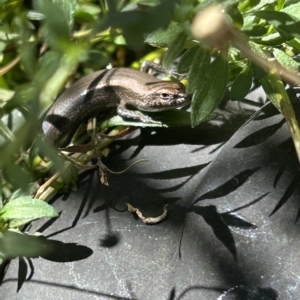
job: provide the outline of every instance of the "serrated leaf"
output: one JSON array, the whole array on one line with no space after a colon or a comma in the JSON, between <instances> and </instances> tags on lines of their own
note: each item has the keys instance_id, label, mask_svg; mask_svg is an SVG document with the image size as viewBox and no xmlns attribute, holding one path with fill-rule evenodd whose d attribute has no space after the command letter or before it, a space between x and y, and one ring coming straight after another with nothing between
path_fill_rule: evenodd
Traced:
<instances>
[{"instance_id":1,"label":"serrated leaf","mask_svg":"<svg viewBox=\"0 0 300 300\"><path fill-rule=\"evenodd\" d=\"M194 127L208 118L215 108L219 105L226 90L228 78L228 61L224 60L220 54L212 63L209 72L208 77L205 83L198 89L196 91L193 96L192 102L191 119L192 127Z\"/></svg>"},{"instance_id":2,"label":"serrated leaf","mask_svg":"<svg viewBox=\"0 0 300 300\"><path fill-rule=\"evenodd\" d=\"M32 198L31 196L26 196L19 198L15 199L7 203L0 211L1 219L7 220L18 219L36 219L46 217L57 217L58 215L52 206L41 200Z\"/></svg>"},{"instance_id":3,"label":"serrated leaf","mask_svg":"<svg viewBox=\"0 0 300 300\"><path fill-rule=\"evenodd\" d=\"M294 59L284 52L276 48L274 48L273 51L273 53L275 57L281 65L290 71L295 73L299 71L299 65Z\"/></svg>"},{"instance_id":4,"label":"serrated leaf","mask_svg":"<svg viewBox=\"0 0 300 300\"><path fill-rule=\"evenodd\" d=\"M244 98L248 93L251 87L253 74L251 66L250 66L244 70L237 76L232 85L230 93L231 97L231 100L240 100Z\"/></svg>"},{"instance_id":5,"label":"serrated leaf","mask_svg":"<svg viewBox=\"0 0 300 300\"><path fill-rule=\"evenodd\" d=\"M208 79L208 75L210 71L210 54L205 50L198 46L197 52L195 53L194 60L192 61L188 75L188 82L186 90L186 93L189 94L193 93L196 89L198 89L205 84L205 83Z\"/></svg>"},{"instance_id":6,"label":"serrated leaf","mask_svg":"<svg viewBox=\"0 0 300 300\"><path fill-rule=\"evenodd\" d=\"M168 47L168 49L163 58L162 65L167 71L174 62L176 58L180 55L184 48L185 43L187 38L186 34L183 32L181 32L170 44Z\"/></svg>"}]
</instances>

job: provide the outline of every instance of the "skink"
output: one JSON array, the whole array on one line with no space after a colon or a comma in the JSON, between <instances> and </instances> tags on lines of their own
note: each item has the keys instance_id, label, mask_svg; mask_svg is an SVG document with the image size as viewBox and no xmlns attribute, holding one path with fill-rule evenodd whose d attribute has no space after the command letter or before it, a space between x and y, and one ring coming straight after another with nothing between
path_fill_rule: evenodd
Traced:
<instances>
[{"instance_id":1,"label":"skink","mask_svg":"<svg viewBox=\"0 0 300 300\"><path fill-rule=\"evenodd\" d=\"M97 71L77 81L68 89L59 96L47 113L42 125L42 129L44 134L48 140L58 147L64 147L69 144L73 136L80 124L86 122L89 118L102 116L113 110L122 117L145 122L158 123L147 116L142 114L141 112L130 110L130 108L135 108L142 111L159 111L166 110L186 105L190 102L191 97L186 95L184 85L177 82L162 81L146 73L131 69L121 68Z\"/></svg>"}]
</instances>

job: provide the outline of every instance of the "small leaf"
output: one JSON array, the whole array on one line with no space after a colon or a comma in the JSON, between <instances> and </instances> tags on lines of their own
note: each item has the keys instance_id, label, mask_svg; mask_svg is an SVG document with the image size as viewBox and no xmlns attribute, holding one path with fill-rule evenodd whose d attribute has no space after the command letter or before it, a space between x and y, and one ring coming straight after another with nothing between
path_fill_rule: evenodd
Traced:
<instances>
[{"instance_id":1,"label":"small leaf","mask_svg":"<svg viewBox=\"0 0 300 300\"><path fill-rule=\"evenodd\" d=\"M251 87L253 74L251 66L250 66L244 70L238 75L234 81L230 91L231 99L232 100L240 100L245 98L248 93Z\"/></svg>"},{"instance_id":2,"label":"small leaf","mask_svg":"<svg viewBox=\"0 0 300 300\"><path fill-rule=\"evenodd\" d=\"M62 158L58 156L58 152L54 149L53 145L50 144L43 135L39 135L33 143L31 149L30 148L29 159L31 163L33 163L35 158L38 154L46 156L50 159L53 164L54 168L59 171L61 171L64 167L64 162Z\"/></svg>"},{"instance_id":3,"label":"small leaf","mask_svg":"<svg viewBox=\"0 0 300 300\"><path fill-rule=\"evenodd\" d=\"M19 189L15 191L14 191L10 198L10 201L15 200L22 197L27 196L33 195L36 190L37 185L34 181L33 183L29 183L26 188L22 190L23 189Z\"/></svg>"},{"instance_id":4,"label":"small leaf","mask_svg":"<svg viewBox=\"0 0 300 300\"><path fill-rule=\"evenodd\" d=\"M215 108L217 108L221 101L226 89L228 78L228 62L220 55L212 62L207 81L203 83L202 87L195 92L193 96L192 103L191 119L192 127L194 127L208 118Z\"/></svg>"},{"instance_id":5,"label":"small leaf","mask_svg":"<svg viewBox=\"0 0 300 300\"><path fill-rule=\"evenodd\" d=\"M9 228L17 228L21 226L23 226L37 219L35 218L22 218L20 219L13 219L13 220L9 222Z\"/></svg>"},{"instance_id":6,"label":"small leaf","mask_svg":"<svg viewBox=\"0 0 300 300\"><path fill-rule=\"evenodd\" d=\"M180 73L185 73L188 71L192 64L195 58L195 56L199 48L199 46L194 46L186 51L182 56L178 64L177 68L177 72Z\"/></svg>"},{"instance_id":7,"label":"small leaf","mask_svg":"<svg viewBox=\"0 0 300 300\"><path fill-rule=\"evenodd\" d=\"M95 21L95 19L93 15L89 13L82 10L78 10L74 13L74 17L77 22L82 23L90 23Z\"/></svg>"},{"instance_id":8,"label":"small leaf","mask_svg":"<svg viewBox=\"0 0 300 300\"><path fill-rule=\"evenodd\" d=\"M300 20L300 2L298 1L297 3L293 4L290 5L282 9L281 12L287 13L289 15L293 17L297 20Z\"/></svg>"},{"instance_id":9,"label":"small leaf","mask_svg":"<svg viewBox=\"0 0 300 300\"><path fill-rule=\"evenodd\" d=\"M157 127L180 126L190 126L190 113L186 111L174 109L175 110L170 110L159 112L151 113L147 113L147 115L150 115L153 120L157 120L157 123L148 123L137 121L129 121L125 120L120 116L115 116L101 123L101 128L113 127L121 125L126 126L141 127L145 128L146 127Z\"/></svg>"},{"instance_id":10,"label":"small leaf","mask_svg":"<svg viewBox=\"0 0 300 300\"><path fill-rule=\"evenodd\" d=\"M209 74L210 70L210 54L204 49L198 46L197 47L197 51L194 56L194 58L190 66L190 69L188 75L188 82L186 90L187 94L189 94L193 93L197 89L201 89L201 88L205 83L208 79Z\"/></svg>"},{"instance_id":11,"label":"small leaf","mask_svg":"<svg viewBox=\"0 0 300 300\"><path fill-rule=\"evenodd\" d=\"M300 37L300 22L296 22L292 17L287 14L283 12L273 11L264 10L262 11L257 11L253 13L254 15L258 17L266 20L277 29L277 30L284 39L287 40L291 39L293 37Z\"/></svg>"},{"instance_id":12,"label":"small leaf","mask_svg":"<svg viewBox=\"0 0 300 300\"><path fill-rule=\"evenodd\" d=\"M36 10L45 15L45 19L43 21L46 30L44 34L46 41L55 49L64 50L66 44L69 43L70 37L70 18L64 10L64 6L59 5L55 4L51 1L38 0L34 2L36 5Z\"/></svg>"},{"instance_id":13,"label":"small leaf","mask_svg":"<svg viewBox=\"0 0 300 300\"><path fill-rule=\"evenodd\" d=\"M20 198L15 199L7 203L0 211L1 218L5 220L20 219L36 219L44 217L57 217L58 215L52 206L41 200L33 198L29 196L25 196Z\"/></svg>"},{"instance_id":14,"label":"small leaf","mask_svg":"<svg viewBox=\"0 0 300 300\"><path fill-rule=\"evenodd\" d=\"M2 188L0 185L0 211L2 209L3 205L3 197ZM0 178L2 175L1 173L2 173L0 170Z\"/></svg>"},{"instance_id":15,"label":"small leaf","mask_svg":"<svg viewBox=\"0 0 300 300\"><path fill-rule=\"evenodd\" d=\"M195 206L191 206L191 211L192 211L197 214L202 216L204 220L212 229L215 235L230 252L233 256L236 261L237 259L237 253L235 245L235 242L231 232L227 225L225 224L221 216L217 211L216 207L212 205L211 205L203 207Z\"/></svg>"},{"instance_id":16,"label":"small leaf","mask_svg":"<svg viewBox=\"0 0 300 300\"><path fill-rule=\"evenodd\" d=\"M170 44L168 47L168 49L163 58L162 64L165 69L169 69L170 67L174 62L176 58L180 55L184 48L185 43L187 38L186 34L183 32L181 32Z\"/></svg>"},{"instance_id":17,"label":"small leaf","mask_svg":"<svg viewBox=\"0 0 300 300\"><path fill-rule=\"evenodd\" d=\"M161 29L161 28L149 34L145 40L145 42L151 45L158 46L164 46L169 45L181 32L182 34L182 24L181 24L177 22L171 22L167 29Z\"/></svg>"},{"instance_id":18,"label":"small leaf","mask_svg":"<svg viewBox=\"0 0 300 300\"><path fill-rule=\"evenodd\" d=\"M269 216L269 217L273 215L276 212L284 205L297 189L299 187L300 179L300 171L298 170L295 177L293 179L290 183L285 192Z\"/></svg>"},{"instance_id":19,"label":"small leaf","mask_svg":"<svg viewBox=\"0 0 300 300\"><path fill-rule=\"evenodd\" d=\"M275 57L281 65L290 71L295 73L299 71L299 65L294 59L284 52L283 51L276 48L274 48L273 51L273 53Z\"/></svg>"},{"instance_id":20,"label":"small leaf","mask_svg":"<svg viewBox=\"0 0 300 300\"><path fill-rule=\"evenodd\" d=\"M68 23L70 27L70 30L73 26L74 20L73 18L73 15L75 11L77 3L77 0L52 0L54 4L60 7L64 13L66 17Z\"/></svg>"},{"instance_id":21,"label":"small leaf","mask_svg":"<svg viewBox=\"0 0 300 300\"><path fill-rule=\"evenodd\" d=\"M0 252L6 257L11 259L19 257L35 258L42 255L46 255L50 253L56 249L49 245L49 241L42 236L34 236L22 233L16 230L9 230L0 232Z\"/></svg>"}]
</instances>

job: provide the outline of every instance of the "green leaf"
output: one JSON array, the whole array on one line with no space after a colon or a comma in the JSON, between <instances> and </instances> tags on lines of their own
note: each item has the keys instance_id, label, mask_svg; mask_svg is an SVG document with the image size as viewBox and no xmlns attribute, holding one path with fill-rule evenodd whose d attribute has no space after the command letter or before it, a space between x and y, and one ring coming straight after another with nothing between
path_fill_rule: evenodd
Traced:
<instances>
[{"instance_id":1,"label":"green leaf","mask_svg":"<svg viewBox=\"0 0 300 300\"><path fill-rule=\"evenodd\" d=\"M268 76L263 76L259 81L263 88L267 96L276 108L281 112L280 103L280 96L276 91L274 88L274 86L272 85Z\"/></svg>"},{"instance_id":2,"label":"green leaf","mask_svg":"<svg viewBox=\"0 0 300 300\"><path fill-rule=\"evenodd\" d=\"M181 74L184 73L188 72L189 69L196 55L199 48L199 46L194 46L186 51L182 56L178 64L177 68L177 72Z\"/></svg>"},{"instance_id":3,"label":"green leaf","mask_svg":"<svg viewBox=\"0 0 300 300\"><path fill-rule=\"evenodd\" d=\"M58 156L58 152L57 151L49 141L42 135L39 135L33 143L29 153L29 160L31 164L32 164L37 154L38 155L43 155L49 158L50 160L53 164L54 168L58 171L62 171L64 167L64 162L62 158Z\"/></svg>"},{"instance_id":4,"label":"green leaf","mask_svg":"<svg viewBox=\"0 0 300 300\"><path fill-rule=\"evenodd\" d=\"M9 228L17 228L21 226L23 226L37 219L35 218L22 218L18 219L14 219L9 222Z\"/></svg>"},{"instance_id":5,"label":"green leaf","mask_svg":"<svg viewBox=\"0 0 300 300\"><path fill-rule=\"evenodd\" d=\"M11 131L1 119L0 120L0 130L1 140L3 137L6 141L10 141L10 142L14 139L14 135ZM4 145L4 141L3 140L1 144L3 143Z\"/></svg>"},{"instance_id":6,"label":"green leaf","mask_svg":"<svg viewBox=\"0 0 300 300\"><path fill-rule=\"evenodd\" d=\"M101 31L105 30L109 28L122 28L124 37L128 44L135 46L139 46L143 43L145 34L152 32L160 28L167 28L172 18L175 1L161 1L160 4L146 11L136 10L124 11L120 12L111 10L105 17L98 27L98 30ZM111 4L111 1L106 2Z\"/></svg>"},{"instance_id":7,"label":"green leaf","mask_svg":"<svg viewBox=\"0 0 300 300\"><path fill-rule=\"evenodd\" d=\"M170 67L174 62L176 58L180 55L184 48L185 43L187 38L186 34L183 32L181 32L170 44L168 47L168 49L163 58L162 64L165 69L169 69Z\"/></svg>"},{"instance_id":8,"label":"green leaf","mask_svg":"<svg viewBox=\"0 0 300 300\"><path fill-rule=\"evenodd\" d=\"M168 29L163 29L161 28L149 34L145 40L145 42L151 45L163 47L170 44L183 30L182 25L182 23L175 22L171 22L167 28Z\"/></svg>"},{"instance_id":9,"label":"green leaf","mask_svg":"<svg viewBox=\"0 0 300 300\"><path fill-rule=\"evenodd\" d=\"M220 54L211 64L211 68L210 68L206 82L198 89L196 91L193 96L192 103L191 119L192 127L194 127L208 118L215 108L217 108L221 101L226 89L228 78L228 61L224 60Z\"/></svg>"},{"instance_id":10,"label":"green leaf","mask_svg":"<svg viewBox=\"0 0 300 300\"><path fill-rule=\"evenodd\" d=\"M33 42L24 42L20 45L21 55L21 60L24 68L26 72L32 80L33 75L34 76L36 69L37 62L36 58L36 54L35 43Z\"/></svg>"},{"instance_id":11,"label":"green leaf","mask_svg":"<svg viewBox=\"0 0 300 300\"><path fill-rule=\"evenodd\" d=\"M77 22L82 23L91 23L95 21L95 19L93 15L89 13L82 10L78 10L74 13L74 17Z\"/></svg>"},{"instance_id":12,"label":"green leaf","mask_svg":"<svg viewBox=\"0 0 300 300\"><path fill-rule=\"evenodd\" d=\"M77 2L77 0L52 0L54 4L60 7L64 13L66 17L66 19L69 25L70 29L72 29L74 21L74 20L73 16L76 8Z\"/></svg>"},{"instance_id":13,"label":"green leaf","mask_svg":"<svg viewBox=\"0 0 300 300\"><path fill-rule=\"evenodd\" d=\"M11 184L15 187L23 189L26 189L29 183L33 181L32 174L31 174L21 166L20 165L12 164L8 164L6 167L6 175Z\"/></svg>"},{"instance_id":14,"label":"green leaf","mask_svg":"<svg viewBox=\"0 0 300 300\"><path fill-rule=\"evenodd\" d=\"M186 111L174 109L175 110L169 110L160 112L150 113L143 113L151 116L154 120L161 121L163 124L155 123L147 123L135 121L128 121L119 116L115 116L105 121L101 124L101 128L113 127L122 125L124 126L143 127L157 127L186 126L190 126L190 113Z\"/></svg>"},{"instance_id":15,"label":"green leaf","mask_svg":"<svg viewBox=\"0 0 300 300\"><path fill-rule=\"evenodd\" d=\"M285 13L276 11L270 11L266 10L262 11L259 11L251 13L258 17L266 20L277 29L277 30L284 39L287 40L291 39L293 37L300 37L300 22L295 21L292 17Z\"/></svg>"},{"instance_id":16,"label":"green leaf","mask_svg":"<svg viewBox=\"0 0 300 300\"><path fill-rule=\"evenodd\" d=\"M294 59L284 52L276 48L274 48L273 51L273 53L275 57L281 65L292 72L296 72L295 73L299 71L299 65Z\"/></svg>"},{"instance_id":17,"label":"green leaf","mask_svg":"<svg viewBox=\"0 0 300 300\"><path fill-rule=\"evenodd\" d=\"M1 219L7 220L18 219L29 219L31 220L46 217L57 217L58 215L52 206L41 200L32 198L31 196L26 196L12 200L5 205L0 211Z\"/></svg>"},{"instance_id":18,"label":"green leaf","mask_svg":"<svg viewBox=\"0 0 300 300\"><path fill-rule=\"evenodd\" d=\"M250 66L244 70L238 75L234 81L230 91L231 99L232 100L240 100L245 98L245 97L248 93L251 87L253 74L252 72L252 68Z\"/></svg>"},{"instance_id":19,"label":"green leaf","mask_svg":"<svg viewBox=\"0 0 300 300\"><path fill-rule=\"evenodd\" d=\"M0 252L2 257L6 258L13 259L19 256L30 258L34 258L48 254L55 250L54 246L51 244L51 240L47 240L44 236L35 236L23 233L16 230L8 230L6 231L0 231Z\"/></svg>"},{"instance_id":20,"label":"green leaf","mask_svg":"<svg viewBox=\"0 0 300 300\"><path fill-rule=\"evenodd\" d=\"M22 197L27 196L33 195L35 193L37 186L37 184L33 182L27 185L26 189L19 189L13 192L11 196L10 197L10 201L15 200Z\"/></svg>"},{"instance_id":21,"label":"green leaf","mask_svg":"<svg viewBox=\"0 0 300 300\"><path fill-rule=\"evenodd\" d=\"M253 42L249 41L249 44L252 52L253 52L259 56L267 60L268 58L268 57L259 45ZM262 78L266 76L266 71L264 71L261 67L256 65L257 64L252 64L252 67L253 73L256 79L260 80Z\"/></svg>"},{"instance_id":22,"label":"green leaf","mask_svg":"<svg viewBox=\"0 0 300 300\"><path fill-rule=\"evenodd\" d=\"M0 186L0 209L2 209L3 205L3 195L1 185ZM0 178L2 176L2 172L0 170Z\"/></svg>"},{"instance_id":23,"label":"green leaf","mask_svg":"<svg viewBox=\"0 0 300 300\"><path fill-rule=\"evenodd\" d=\"M277 0L277 4L275 8L276 11L281 11L284 6L286 2L286 0Z\"/></svg>"},{"instance_id":24,"label":"green leaf","mask_svg":"<svg viewBox=\"0 0 300 300\"><path fill-rule=\"evenodd\" d=\"M289 15L293 17L298 21L300 20L300 3L298 0L298 3L292 4L282 9L281 12L287 13Z\"/></svg>"},{"instance_id":25,"label":"green leaf","mask_svg":"<svg viewBox=\"0 0 300 300\"><path fill-rule=\"evenodd\" d=\"M238 9L236 3L235 5L231 5L227 7L226 11L228 15L232 18L234 27L240 29L243 25L243 17L241 13Z\"/></svg>"},{"instance_id":26,"label":"green leaf","mask_svg":"<svg viewBox=\"0 0 300 300\"><path fill-rule=\"evenodd\" d=\"M64 10L63 6L58 5L53 3L52 1L37 0L33 3L36 3L36 9L40 12L44 14L45 16L44 22L46 31L44 33L45 38L48 43L55 49L60 49L58 50L64 51L65 47L69 42L70 38L70 18L68 14Z\"/></svg>"},{"instance_id":27,"label":"green leaf","mask_svg":"<svg viewBox=\"0 0 300 300\"><path fill-rule=\"evenodd\" d=\"M198 48L190 67L190 69L188 75L188 82L186 90L187 94L191 94L192 93L197 89L202 88L200 87L204 85L208 78L208 76L210 69L210 54L204 49L198 46Z\"/></svg>"}]
</instances>

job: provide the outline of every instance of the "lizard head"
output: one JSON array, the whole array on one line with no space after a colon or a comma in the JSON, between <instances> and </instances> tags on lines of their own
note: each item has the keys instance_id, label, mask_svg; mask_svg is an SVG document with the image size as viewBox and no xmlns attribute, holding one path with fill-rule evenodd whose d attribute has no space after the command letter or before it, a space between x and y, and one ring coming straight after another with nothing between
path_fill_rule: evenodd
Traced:
<instances>
[{"instance_id":1,"label":"lizard head","mask_svg":"<svg viewBox=\"0 0 300 300\"><path fill-rule=\"evenodd\" d=\"M161 82L153 82L147 84L147 91L136 105L137 108L143 111L161 111L183 106L188 105L191 101L191 95L185 95L185 88L183 84L179 82L159 81Z\"/></svg>"}]
</instances>

